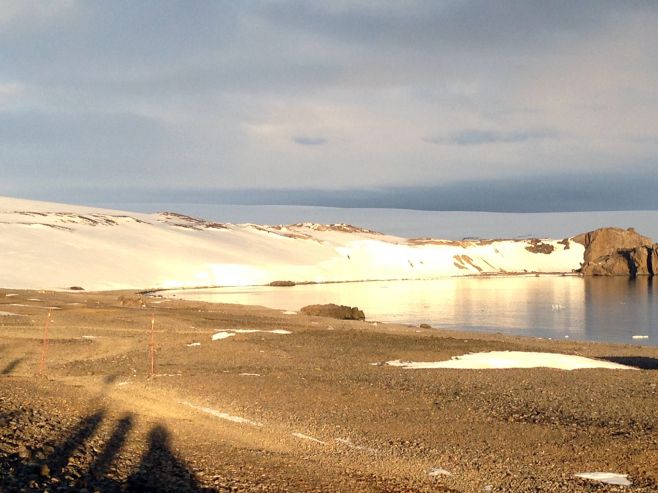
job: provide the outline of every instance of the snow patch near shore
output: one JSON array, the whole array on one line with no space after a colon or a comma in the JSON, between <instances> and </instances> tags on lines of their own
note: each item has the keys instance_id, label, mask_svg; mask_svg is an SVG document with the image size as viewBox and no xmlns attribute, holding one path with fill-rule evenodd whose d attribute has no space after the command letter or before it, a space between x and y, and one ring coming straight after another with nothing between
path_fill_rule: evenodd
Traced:
<instances>
[{"instance_id":1,"label":"snow patch near shore","mask_svg":"<svg viewBox=\"0 0 658 493\"><path fill-rule=\"evenodd\" d=\"M636 368L611 362L572 355L553 353L510 351L494 351L490 352L472 353L454 357L449 360L434 362L417 362L396 360L385 362L389 366L399 367L407 369L502 369L525 368L551 368L567 370L594 368L636 370Z\"/></svg>"},{"instance_id":2,"label":"snow patch near shore","mask_svg":"<svg viewBox=\"0 0 658 493\"><path fill-rule=\"evenodd\" d=\"M627 478L627 474L614 473L608 472L586 472L582 473L578 473L574 475L576 477L601 482L608 484L624 486L630 486L632 485L631 481Z\"/></svg>"}]
</instances>

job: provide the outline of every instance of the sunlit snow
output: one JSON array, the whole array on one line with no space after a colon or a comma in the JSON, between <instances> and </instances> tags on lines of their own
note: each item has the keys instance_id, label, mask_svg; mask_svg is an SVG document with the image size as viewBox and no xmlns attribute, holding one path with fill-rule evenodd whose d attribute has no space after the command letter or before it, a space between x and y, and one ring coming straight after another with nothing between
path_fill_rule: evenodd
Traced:
<instances>
[{"instance_id":1,"label":"sunlit snow","mask_svg":"<svg viewBox=\"0 0 658 493\"><path fill-rule=\"evenodd\" d=\"M510 351L494 351L490 352L472 353L454 357L449 360L433 362L418 362L395 360L386 362L388 366L401 367L407 369L495 369L530 368L551 368L568 370L595 368L633 370L636 368L611 362L572 355L553 353Z\"/></svg>"},{"instance_id":2,"label":"sunlit snow","mask_svg":"<svg viewBox=\"0 0 658 493\"><path fill-rule=\"evenodd\" d=\"M609 484L615 485L626 486L630 486L632 485L631 481L627 478L627 474L614 473L610 472L584 472L582 473L578 473L573 476L577 477L592 480Z\"/></svg>"},{"instance_id":3,"label":"sunlit snow","mask_svg":"<svg viewBox=\"0 0 658 493\"><path fill-rule=\"evenodd\" d=\"M263 226L252 224L220 224L172 213L144 214L0 197L0 247L4 253L0 260L4 286L19 288L47 288L68 290L70 286L80 286L87 290L263 285L282 280L295 282L417 279L497 273L521 273L525 272L570 273L583 261L584 246L573 242L560 243L556 240L542 240L551 254L533 253L530 240L475 241L410 240L343 225L326 226L310 223L281 226Z\"/></svg>"}]
</instances>

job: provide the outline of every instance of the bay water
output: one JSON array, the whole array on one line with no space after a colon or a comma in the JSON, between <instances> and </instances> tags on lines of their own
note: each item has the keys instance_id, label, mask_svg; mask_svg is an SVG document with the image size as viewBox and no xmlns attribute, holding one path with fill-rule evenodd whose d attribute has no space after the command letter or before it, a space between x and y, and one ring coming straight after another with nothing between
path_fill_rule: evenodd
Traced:
<instances>
[{"instance_id":1,"label":"bay water","mask_svg":"<svg viewBox=\"0 0 658 493\"><path fill-rule=\"evenodd\" d=\"M434 327L482 332L490 332L546 338L586 340L658 346L658 281L651 278L584 278L576 276L495 276L413 281L384 281L299 285L291 287L232 287L166 292L167 296L220 303L235 303L295 311L309 304L333 303L358 307L364 311L368 321L394 322L416 326L424 322Z\"/></svg>"}]
</instances>

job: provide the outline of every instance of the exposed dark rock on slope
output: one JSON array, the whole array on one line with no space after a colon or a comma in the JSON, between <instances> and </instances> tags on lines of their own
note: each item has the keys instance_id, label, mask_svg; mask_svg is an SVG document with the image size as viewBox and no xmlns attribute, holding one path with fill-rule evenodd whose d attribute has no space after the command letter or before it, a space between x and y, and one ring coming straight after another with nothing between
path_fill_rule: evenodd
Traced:
<instances>
[{"instance_id":1,"label":"exposed dark rock on slope","mask_svg":"<svg viewBox=\"0 0 658 493\"><path fill-rule=\"evenodd\" d=\"M585 246L584 261L580 271L583 275L604 276L623 276L658 275L658 243L654 243L652 239L638 234L632 227L626 230L619 228L601 228L594 231L576 236L573 240Z\"/></svg>"},{"instance_id":2,"label":"exposed dark rock on slope","mask_svg":"<svg viewBox=\"0 0 658 493\"><path fill-rule=\"evenodd\" d=\"M306 306L301 309L301 312L306 315L327 317L344 320L365 320L364 312L356 307L351 307L342 305L330 304L326 304L322 305L312 305Z\"/></svg>"}]
</instances>

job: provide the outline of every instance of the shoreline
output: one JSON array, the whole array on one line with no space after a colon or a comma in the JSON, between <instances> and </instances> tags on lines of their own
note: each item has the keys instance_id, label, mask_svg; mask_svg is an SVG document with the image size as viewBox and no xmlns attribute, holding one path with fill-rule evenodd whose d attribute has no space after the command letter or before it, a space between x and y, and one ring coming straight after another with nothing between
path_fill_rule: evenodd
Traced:
<instances>
[{"instance_id":1,"label":"shoreline","mask_svg":"<svg viewBox=\"0 0 658 493\"><path fill-rule=\"evenodd\" d=\"M491 485L490 491L616 491L616 487L573 476L578 473L600 471L627 474L632 484L623 491L650 493L658 489L658 396L656 375L658 348L573 341L547 341L523 337L429 329L292 315L261 307L170 300L143 308L121 304L118 297L129 292L95 293L55 293L11 290L18 293L0 306L26 316L0 317L0 382L3 410L17 425L1 429L9 448L0 450L4 484L26 484L31 480L51 489L53 477L72 490L88 485L114 491L146 472L158 484L177 484L181 491L308 491L480 491ZM636 364L640 371L595 369L568 371L542 368L498 370L406 369L371 364L389 361L436 361L467 353L510 350L562 353ZM94 468L129 414L131 431L120 444L121 458L95 479ZM36 377L48 305L54 307L44 376ZM64 446L89 419L100 421L80 439L87 454L77 456ZM149 378L150 323L154 316L155 378ZM35 464L49 465L50 477L34 476ZM223 331L233 336L213 341L210 336Z\"/></svg>"},{"instance_id":2,"label":"shoreline","mask_svg":"<svg viewBox=\"0 0 658 493\"><path fill-rule=\"evenodd\" d=\"M544 277L585 277L577 272L551 272L527 271L525 272L502 272L498 273L490 272L485 272L477 274L452 275L421 278L401 278L379 279L312 281L274 281L264 284L222 285L216 285L143 289L135 289L135 293L146 295L155 295L162 292L233 288L268 287L284 288L297 286L320 285L349 284L387 282L417 282L464 278L469 279L487 278ZM283 282L293 284L275 284ZM64 290L70 292L70 288Z\"/></svg>"}]
</instances>

